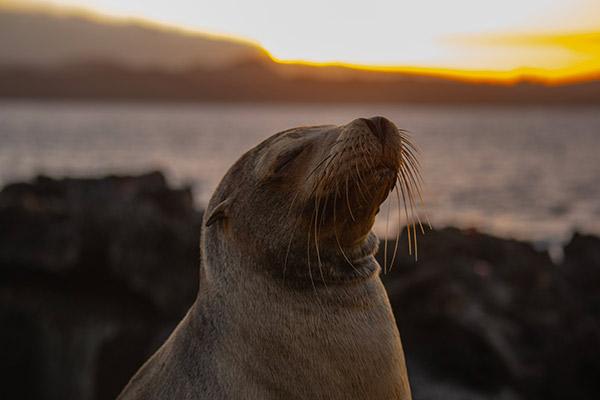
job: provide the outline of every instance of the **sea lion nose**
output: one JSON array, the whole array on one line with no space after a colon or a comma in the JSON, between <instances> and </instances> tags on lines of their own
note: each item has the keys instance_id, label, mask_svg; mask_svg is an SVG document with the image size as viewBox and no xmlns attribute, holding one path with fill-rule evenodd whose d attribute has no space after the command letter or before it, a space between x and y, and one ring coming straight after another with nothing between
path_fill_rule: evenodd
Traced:
<instances>
[{"instance_id":1,"label":"sea lion nose","mask_svg":"<svg viewBox=\"0 0 600 400\"><path fill-rule=\"evenodd\" d=\"M364 118L360 118L368 127L374 136L378 138L381 143L385 142L386 135L392 130L394 126L393 123L384 117L376 116L368 119Z\"/></svg>"}]
</instances>

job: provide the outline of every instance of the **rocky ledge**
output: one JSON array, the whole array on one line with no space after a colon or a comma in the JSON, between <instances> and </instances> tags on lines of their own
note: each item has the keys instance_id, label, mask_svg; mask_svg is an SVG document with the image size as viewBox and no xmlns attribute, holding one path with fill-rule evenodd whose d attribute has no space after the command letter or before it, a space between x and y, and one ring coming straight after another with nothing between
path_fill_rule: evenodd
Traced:
<instances>
[{"instance_id":1,"label":"rocky ledge","mask_svg":"<svg viewBox=\"0 0 600 400\"><path fill-rule=\"evenodd\" d=\"M113 399L142 361L159 346L193 301L197 291L201 212L195 210L190 189L171 189L161 173L155 172L135 177L109 177L98 179L55 179L40 177L31 182L8 185L0 193L0 369L3 377L0 398L39 399ZM383 276L403 339L415 399L596 399L600 389L600 238L576 234L564 248L564 261L556 266L547 254L527 243L493 237L476 232L448 228L429 232L419 238L419 259L417 263L403 250L395 265ZM382 244L378 260L384 265Z\"/></svg>"}]
</instances>

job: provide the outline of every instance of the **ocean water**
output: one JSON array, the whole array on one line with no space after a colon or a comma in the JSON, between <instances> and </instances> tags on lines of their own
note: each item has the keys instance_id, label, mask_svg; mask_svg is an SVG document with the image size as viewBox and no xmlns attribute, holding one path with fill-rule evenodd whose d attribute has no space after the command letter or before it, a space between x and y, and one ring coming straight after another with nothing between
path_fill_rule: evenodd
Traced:
<instances>
[{"instance_id":1,"label":"ocean water","mask_svg":"<svg viewBox=\"0 0 600 400\"><path fill-rule=\"evenodd\" d=\"M15 181L27 180L38 174L57 176L93 176L111 173L138 173L153 169L163 170L174 185L191 185L199 206L205 204L227 168L245 151L275 132L299 125L342 124L361 116L384 115L411 133L420 149L425 183L426 211L434 226L454 225L508 237L530 240L542 247L552 248L568 239L575 230L600 234L600 113L598 109L577 107L512 107L372 105L303 105L88 103L11 102L0 102L0 185ZM379 234L385 234L385 206L375 226ZM395 198L391 208L390 236L397 225Z\"/></svg>"}]
</instances>

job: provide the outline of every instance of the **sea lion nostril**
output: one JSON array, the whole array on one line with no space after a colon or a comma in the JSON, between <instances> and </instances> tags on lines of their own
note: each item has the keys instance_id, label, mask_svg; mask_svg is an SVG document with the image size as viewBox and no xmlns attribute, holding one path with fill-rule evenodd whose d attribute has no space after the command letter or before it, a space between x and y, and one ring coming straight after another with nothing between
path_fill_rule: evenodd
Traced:
<instances>
[{"instance_id":1,"label":"sea lion nostril","mask_svg":"<svg viewBox=\"0 0 600 400\"><path fill-rule=\"evenodd\" d=\"M385 118L380 116L376 116L368 119L364 118L360 118L368 127L375 137L376 137L383 143L385 139L387 131L392 124Z\"/></svg>"},{"instance_id":2,"label":"sea lion nostril","mask_svg":"<svg viewBox=\"0 0 600 400\"><path fill-rule=\"evenodd\" d=\"M376 131L377 131L377 127L373 122L371 119L361 118L359 119L363 122L364 122L372 133L377 136Z\"/></svg>"}]
</instances>

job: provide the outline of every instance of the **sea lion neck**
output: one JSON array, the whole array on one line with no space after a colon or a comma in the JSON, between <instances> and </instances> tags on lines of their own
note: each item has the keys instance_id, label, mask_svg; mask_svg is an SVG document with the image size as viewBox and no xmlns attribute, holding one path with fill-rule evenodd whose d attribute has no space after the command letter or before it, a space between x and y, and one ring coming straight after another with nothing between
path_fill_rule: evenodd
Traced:
<instances>
[{"instance_id":1,"label":"sea lion neck","mask_svg":"<svg viewBox=\"0 0 600 400\"><path fill-rule=\"evenodd\" d=\"M374 234L370 234L363 247L356 249L354 253L347 252L352 258L352 262L340 254L333 252L331 257L324 253L321 264L306 265L304 259L299 263L290 259L286 266L283 256L279 264L254 255L248 255L238 245L235 249L225 246L221 247L203 248L203 259L200 276L200 284L202 288L199 293L211 293L218 298L225 297L238 290L262 291L267 286L274 292L281 291L285 292L290 291L307 295L310 301L318 301L320 296L326 296L331 288L350 291L359 290L362 285L368 285L371 280L378 278L381 268L374 256L378 246L378 240ZM248 301L253 302L254 296L249 296ZM255 290L250 287L256 285Z\"/></svg>"},{"instance_id":2,"label":"sea lion neck","mask_svg":"<svg viewBox=\"0 0 600 400\"><path fill-rule=\"evenodd\" d=\"M279 324L284 325L289 322L287 315L295 315L313 325L318 320L322 330L328 326L330 315L342 316L346 313L354 315L358 309L368 314L387 302L379 277L379 265L369 259L364 266L356 266L362 269L363 276L332 282L311 281L309 277L297 277L284 279L264 273L264 266L245 263L238 265L229 264L225 265L215 264L202 266L199 294L190 313L191 318L204 326L208 324L223 332L232 332L236 334L241 330L254 331L261 330L262 325L275 323L272 319L280 319ZM273 332L265 333L264 340L272 340ZM256 343L256 333L249 338ZM261 310L256 313L249 314L249 310Z\"/></svg>"}]
</instances>

